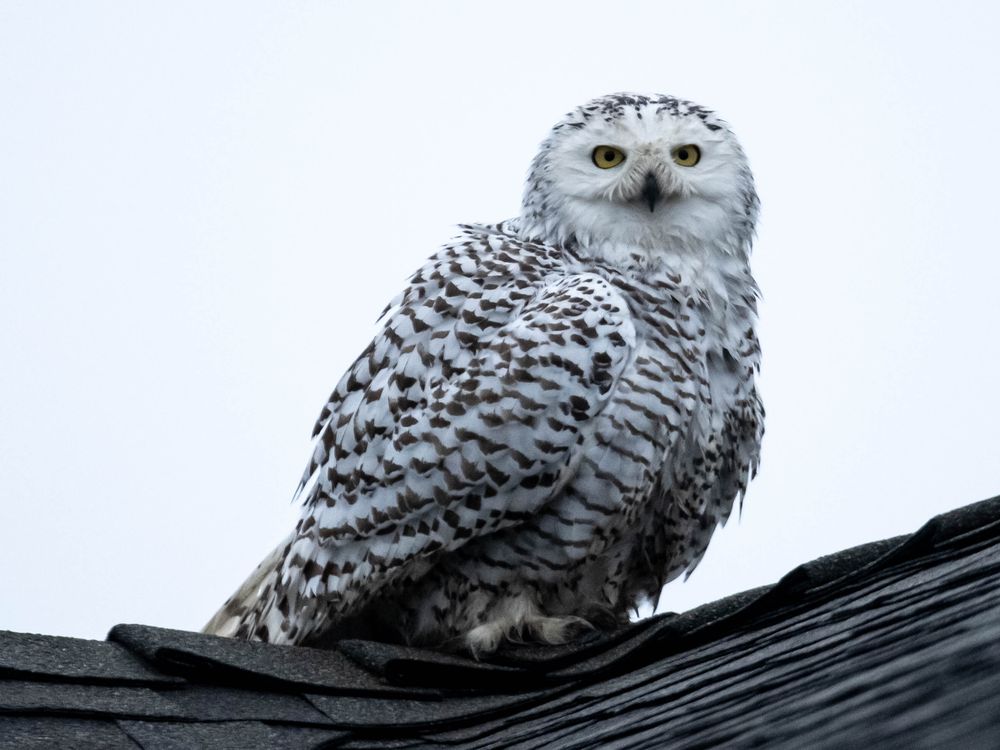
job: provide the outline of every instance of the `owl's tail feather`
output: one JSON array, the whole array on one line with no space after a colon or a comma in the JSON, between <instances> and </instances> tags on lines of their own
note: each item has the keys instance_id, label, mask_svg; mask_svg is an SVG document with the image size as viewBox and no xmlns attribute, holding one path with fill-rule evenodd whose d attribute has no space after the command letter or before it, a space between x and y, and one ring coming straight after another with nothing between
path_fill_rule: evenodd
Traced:
<instances>
[{"instance_id":1,"label":"owl's tail feather","mask_svg":"<svg viewBox=\"0 0 1000 750\"><path fill-rule=\"evenodd\" d=\"M202 629L201 633L254 640L258 622L262 614L270 608L283 566L283 562L296 535L294 531L285 539L259 564L248 578L209 621Z\"/></svg>"}]
</instances>

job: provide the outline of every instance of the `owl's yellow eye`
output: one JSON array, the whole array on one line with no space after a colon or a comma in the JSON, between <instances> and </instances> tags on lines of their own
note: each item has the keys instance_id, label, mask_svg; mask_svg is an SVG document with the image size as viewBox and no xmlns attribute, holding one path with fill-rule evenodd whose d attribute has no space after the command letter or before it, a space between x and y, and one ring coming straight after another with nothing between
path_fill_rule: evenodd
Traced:
<instances>
[{"instance_id":1,"label":"owl's yellow eye","mask_svg":"<svg viewBox=\"0 0 1000 750\"><path fill-rule=\"evenodd\" d=\"M602 169L608 169L620 165L625 159L625 154L619 149L615 147L606 145L602 145L595 148L592 154L593 163L598 167Z\"/></svg>"},{"instance_id":2,"label":"owl's yellow eye","mask_svg":"<svg viewBox=\"0 0 1000 750\"><path fill-rule=\"evenodd\" d=\"M674 149L672 153L673 159L678 165L688 167L695 166L700 160L701 155L700 150L696 145L688 144Z\"/></svg>"}]
</instances>

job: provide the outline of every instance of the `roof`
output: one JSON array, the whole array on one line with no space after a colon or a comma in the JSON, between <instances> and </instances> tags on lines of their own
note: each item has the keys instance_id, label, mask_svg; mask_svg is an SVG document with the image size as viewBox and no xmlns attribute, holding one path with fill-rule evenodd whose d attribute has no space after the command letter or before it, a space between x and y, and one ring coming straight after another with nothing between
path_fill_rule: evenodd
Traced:
<instances>
[{"instance_id":1,"label":"roof","mask_svg":"<svg viewBox=\"0 0 1000 750\"><path fill-rule=\"evenodd\" d=\"M935 517L914 534L856 547L800 566L772 586L745 592L679 615L667 614L642 621L619 633L564 647L523 647L502 652L488 662L368 641L342 641L332 650L264 645L140 625L116 625L105 642L0 631L0 748L145 748L152 750L207 748L551 748L860 747L1000 747L1000 497Z\"/></svg>"}]
</instances>

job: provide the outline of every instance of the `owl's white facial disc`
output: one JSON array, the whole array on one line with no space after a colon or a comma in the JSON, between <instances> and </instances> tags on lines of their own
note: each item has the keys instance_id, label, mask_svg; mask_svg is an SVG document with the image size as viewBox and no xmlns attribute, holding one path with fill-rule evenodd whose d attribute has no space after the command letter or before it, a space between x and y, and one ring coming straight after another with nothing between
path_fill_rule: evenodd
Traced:
<instances>
[{"instance_id":1,"label":"owl's white facial disc","mask_svg":"<svg viewBox=\"0 0 1000 750\"><path fill-rule=\"evenodd\" d=\"M740 146L726 125L708 110L672 97L617 94L595 100L574 111L555 127L532 164L523 204L522 226L525 233L555 243L570 243L609 260L639 253L654 260L658 253L701 253L715 251L745 257L749 250L758 205L752 175ZM604 145L624 153L623 162L605 169L595 162L594 150ZM697 147L701 158L689 167L677 162L678 148Z\"/></svg>"}]
</instances>

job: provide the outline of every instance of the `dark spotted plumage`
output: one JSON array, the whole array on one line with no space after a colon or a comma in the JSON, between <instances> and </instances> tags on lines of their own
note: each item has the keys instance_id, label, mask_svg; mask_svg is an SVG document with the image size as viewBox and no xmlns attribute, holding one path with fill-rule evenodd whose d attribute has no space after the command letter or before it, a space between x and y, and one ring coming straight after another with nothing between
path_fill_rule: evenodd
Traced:
<instances>
[{"instance_id":1,"label":"dark spotted plumage","mask_svg":"<svg viewBox=\"0 0 1000 750\"><path fill-rule=\"evenodd\" d=\"M698 563L716 526L725 520L758 463L763 413L754 383L760 352L754 330L757 292L747 262L758 203L742 152L726 125L708 110L678 99L620 94L589 102L557 125L532 165L521 218L493 226L469 226L419 270L384 314L384 327L339 382L316 423L314 453L300 487L304 510L298 526L206 627L209 632L281 643L309 643L372 626L413 643L462 642L473 650L490 650L507 634L560 641L574 623L623 621L631 607ZM591 149L610 144L628 154L621 169L602 171L589 161ZM672 149L687 143L699 145L701 171L671 163Z\"/></svg>"}]
</instances>

